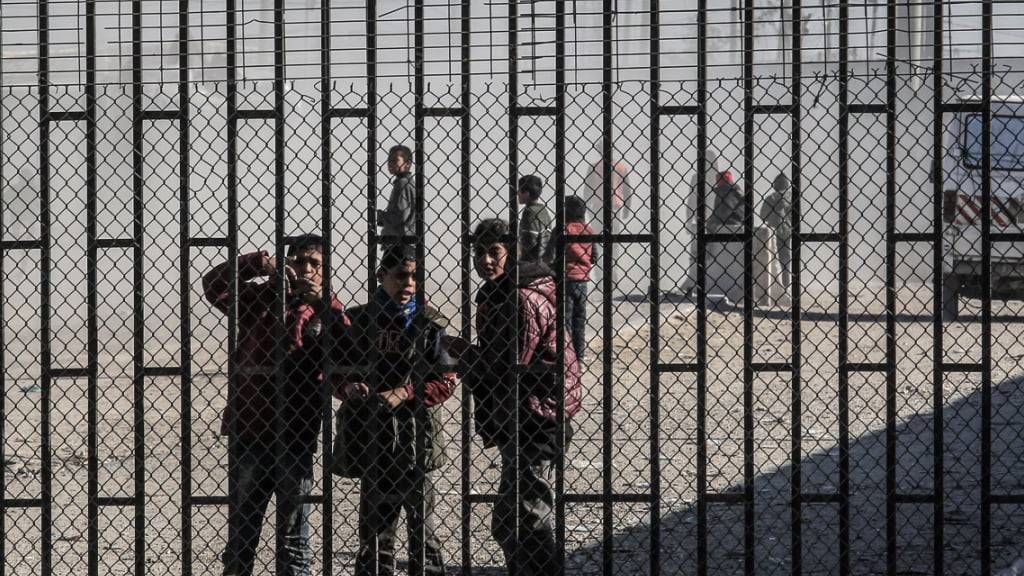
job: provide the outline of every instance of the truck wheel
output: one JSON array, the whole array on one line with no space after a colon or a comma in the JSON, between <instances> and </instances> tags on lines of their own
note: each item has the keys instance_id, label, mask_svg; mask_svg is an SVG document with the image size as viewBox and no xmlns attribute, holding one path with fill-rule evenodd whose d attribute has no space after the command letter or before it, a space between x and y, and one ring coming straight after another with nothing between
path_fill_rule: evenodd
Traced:
<instances>
[{"instance_id":1,"label":"truck wheel","mask_svg":"<svg viewBox=\"0 0 1024 576\"><path fill-rule=\"evenodd\" d=\"M944 276L942 287L942 319L946 321L953 321L957 320L959 313L959 290L961 283L959 276L955 272Z\"/></svg>"}]
</instances>

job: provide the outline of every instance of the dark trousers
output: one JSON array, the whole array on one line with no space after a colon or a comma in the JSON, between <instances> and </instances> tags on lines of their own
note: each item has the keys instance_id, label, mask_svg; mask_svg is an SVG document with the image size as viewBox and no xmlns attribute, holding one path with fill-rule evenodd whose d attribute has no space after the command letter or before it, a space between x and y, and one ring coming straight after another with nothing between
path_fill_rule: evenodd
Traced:
<instances>
[{"instance_id":1,"label":"dark trousers","mask_svg":"<svg viewBox=\"0 0 1024 576\"><path fill-rule=\"evenodd\" d=\"M424 527L424 562L414 556L410 548L410 574L422 573L431 576L442 576L445 571L440 541L436 534L434 515L436 492L431 476L428 472L424 479L423 517L417 507L414 482L408 476L395 481L384 478L362 479L360 489L359 516L359 548L355 576L392 576L395 572L395 541L401 512L405 509L409 543L413 541L413 530L421 520Z\"/></svg>"},{"instance_id":2,"label":"dark trousers","mask_svg":"<svg viewBox=\"0 0 1024 576\"><path fill-rule=\"evenodd\" d=\"M567 281L566 286L565 315L567 328L571 335L572 344L577 357L582 362L585 358L587 347L586 331L587 323L587 313L588 281Z\"/></svg>"},{"instance_id":3,"label":"dark trousers","mask_svg":"<svg viewBox=\"0 0 1024 576\"><path fill-rule=\"evenodd\" d=\"M492 534L503 550L510 573L520 576L549 576L557 573L558 561L554 532L552 526L554 495L552 486L554 465L552 461L529 462L521 457L517 475L513 463L515 447L502 448L502 466L498 500L494 506L491 527ZM518 498L515 490L518 479Z\"/></svg>"},{"instance_id":4,"label":"dark trousers","mask_svg":"<svg viewBox=\"0 0 1024 576\"><path fill-rule=\"evenodd\" d=\"M223 555L224 574L250 576L253 572L254 561L264 517L271 495L276 498L276 555L277 573L289 576L309 576L311 556L309 541L309 505L303 501L311 493L313 480L313 447L287 447L282 450L280 461L273 445L254 444L250 445L239 445L236 465L229 473L229 481L234 487L234 499L229 509L227 545Z\"/></svg>"}]
</instances>

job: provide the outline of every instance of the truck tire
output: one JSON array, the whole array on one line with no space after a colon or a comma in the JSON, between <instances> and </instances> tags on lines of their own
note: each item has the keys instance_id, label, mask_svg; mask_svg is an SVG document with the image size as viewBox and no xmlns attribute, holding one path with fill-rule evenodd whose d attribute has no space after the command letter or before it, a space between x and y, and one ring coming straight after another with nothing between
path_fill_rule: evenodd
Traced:
<instances>
[{"instance_id":1,"label":"truck tire","mask_svg":"<svg viewBox=\"0 0 1024 576\"><path fill-rule=\"evenodd\" d=\"M959 291L961 284L960 278L956 273L951 273L943 276L942 293L942 319L946 321L954 321L958 319L959 311Z\"/></svg>"}]
</instances>

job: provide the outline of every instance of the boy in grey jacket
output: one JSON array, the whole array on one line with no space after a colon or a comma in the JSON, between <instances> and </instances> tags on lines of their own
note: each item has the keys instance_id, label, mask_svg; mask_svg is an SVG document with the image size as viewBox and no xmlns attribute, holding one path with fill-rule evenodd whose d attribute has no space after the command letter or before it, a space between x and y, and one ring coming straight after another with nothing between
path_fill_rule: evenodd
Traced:
<instances>
[{"instance_id":1,"label":"boy in grey jacket","mask_svg":"<svg viewBox=\"0 0 1024 576\"><path fill-rule=\"evenodd\" d=\"M412 151L404 145L395 145L389 150L388 159L388 171L395 177L391 194L385 210L378 210L378 225L382 227L381 234L387 238L383 243L392 244L401 242L401 236L415 236L415 186L411 172L413 161Z\"/></svg>"},{"instance_id":2,"label":"boy in grey jacket","mask_svg":"<svg viewBox=\"0 0 1024 576\"><path fill-rule=\"evenodd\" d=\"M542 262L550 241L553 219L549 210L541 203L540 198L542 187L542 180L535 175L527 175L520 178L518 184L518 202L525 206L522 212L519 225L519 251L518 258L520 262Z\"/></svg>"}]
</instances>

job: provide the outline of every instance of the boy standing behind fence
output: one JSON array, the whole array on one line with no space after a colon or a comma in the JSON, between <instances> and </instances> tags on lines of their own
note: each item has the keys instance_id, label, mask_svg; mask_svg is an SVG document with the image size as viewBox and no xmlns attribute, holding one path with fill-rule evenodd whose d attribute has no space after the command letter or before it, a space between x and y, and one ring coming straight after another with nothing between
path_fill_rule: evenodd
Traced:
<instances>
[{"instance_id":1,"label":"boy standing behind fence","mask_svg":"<svg viewBox=\"0 0 1024 576\"><path fill-rule=\"evenodd\" d=\"M291 242L286 261L285 327L284 390L277 390L274 359L276 345L274 304L280 299L276 291L276 261L265 252L249 253L238 258L236 381L236 395L225 411L221 434L232 434L236 465L229 469L229 483L233 497L229 507L228 536L223 558L225 575L251 575L265 512L272 494L276 499L277 573L289 576L310 575L309 504L304 501L312 491L314 455L317 449L322 407L322 315L334 315L330 322L336 339L343 335L346 322L341 302L332 295L329 310L323 311L322 286L322 238L307 234ZM228 262L214 268L203 277L204 294L214 307L227 314L231 304ZM252 282L257 277L272 277L265 283Z\"/></svg>"},{"instance_id":2,"label":"boy standing behind fence","mask_svg":"<svg viewBox=\"0 0 1024 576\"><path fill-rule=\"evenodd\" d=\"M381 235L385 237L384 244L403 242L402 237L415 235L415 186L411 172L413 161L412 151L406 145L395 145L388 152L388 169L390 174L394 176L393 186L385 210L378 210L378 224L381 228Z\"/></svg>"},{"instance_id":3,"label":"boy standing behind fence","mask_svg":"<svg viewBox=\"0 0 1024 576\"><path fill-rule=\"evenodd\" d=\"M588 286L591 279L590 274L593 264L599 258L597 246L591 242L567 242L565 258L566 288L565 314L567 325L571 333L573 347L578 361L582 364L585 360L587 345L586 337ZM566 223L565 232L566 236L583 235L594 235L594 230L585 222L587 209L584 199L577 196L570 196L565 198L565 215Z\"/></svg>"},{"instance_id":4,"label":"boy standing behind fence","mask_svg":"<svg viewBox=\"0 0 1024 576\"><path fill-rule=\"evenodd\" d=\"M491 521L492 534L501 547L511 572L520 576L555 574L559 565L552 523L554 496L552 486L554 466L559 453L558 404L563 403L566 438L572 435L569 420L580 408L582 395L578 364L570 342L564 346L564 381L556 378L557 351L554 278L550 268L540 262L520 262L517 284L509 266L509 226L504 220L492 219L481 222L474 231L474 257L476 270L484 282L476 297L478 346L470 346L459 340L452 350L460 355L467 368L465 381L473 393L476 429L486 447L498 447L501 455L501 482Z\"/></svg>"},{"instance_id":5,"label":"boy standing behind fence","mask_svg":"<svg viewBox=\"0 0 1024 576\"><path fill-rule=\"evenodd\" d=\"M392 576L395 571L394 548L399 516L405 509L410 543L417 523L424 524L424 560L415 558L410 550L411 575L419 572L415 568L421 561L424 575L443 576L444 563L434 517L436 490L430 473L446 462L441 404L453 395L456 376L442 367L453 364L442 345L447 320L432 308L418 309L416 298L416 261L413 247L394 243L382 256L377 274L379 286L370 303L348 310L351 328L339 347L339 365L346 374L341 394L345 400L338 414L334 474L361 479L358 521L359 547L355 576ZM423 379L426 418L418 421L415 390L417 380ZM417 466L423 466L423 516L417 507ZM417 454L417 427L424 424L425 454ZM418 363L418 348L425 343L424 363ZM380 386L374 395L369 385ZM376 364L368 364L376 356Z\"/></svg>"}]
</instances>

